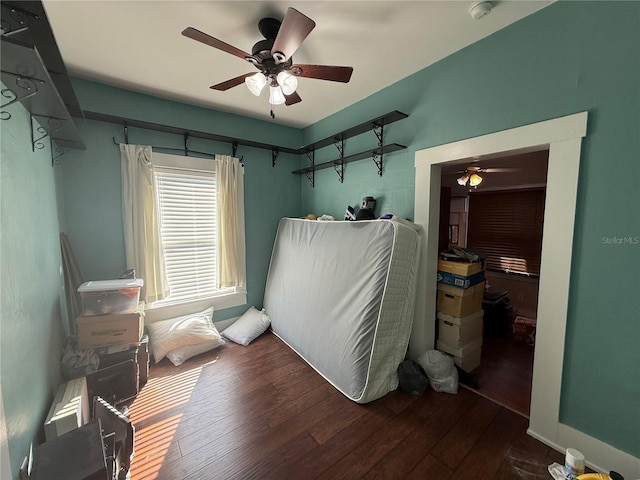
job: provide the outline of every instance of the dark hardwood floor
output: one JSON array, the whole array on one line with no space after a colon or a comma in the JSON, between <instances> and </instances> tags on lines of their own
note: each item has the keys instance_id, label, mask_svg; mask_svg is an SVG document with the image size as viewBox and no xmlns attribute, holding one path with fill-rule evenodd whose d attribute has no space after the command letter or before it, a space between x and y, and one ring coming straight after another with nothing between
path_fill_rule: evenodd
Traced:
<instances>
[{"instance_id":1,"label":"dark hardwood floor","mask_svg":"<svg viewBox=\"0 0 640 480\"><path fill-rule=\"evenodd\" d=\"M270 332L247 347L232 344L191 359L178 368L165 360L151 367L149 380L129 409L130 417L136 428L135 454L131 470L132 479L419 479L548 479L547 465L563 461L564 456L526 435L527 419L463 387L454 395L429 391L418 397L396 391L366 405L356 404L343 396Z\"/></svg>"},{"instance_id":2,"label":"dark hardwood floor","mask_svg":"<svg viewBox=\"0 0 640 480\"><path fill-rule=\"evenodd\" d=\"M533 366L534 347L517 340L511 335L498 337L492 336L485 336L483 340L481 364L473 373L480 387L475 392L528 418L529 417Z\"/></svg>"}]
</instances>

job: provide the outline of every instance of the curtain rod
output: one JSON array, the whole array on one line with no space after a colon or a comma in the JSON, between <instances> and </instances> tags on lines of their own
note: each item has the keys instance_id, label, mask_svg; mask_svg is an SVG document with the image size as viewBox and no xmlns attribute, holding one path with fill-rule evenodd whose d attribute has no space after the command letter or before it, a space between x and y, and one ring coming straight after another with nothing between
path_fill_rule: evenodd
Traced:
<instances>
[{"instance_id":1,"label":"curtain rod","mask_svg":"<svg viewBox=\"0 0 640 480\"><path fill-rule=\"evenodd\" d=\"M296 154L301 154L305 152L303 148L297 149L273 145L242 139L205 132L197 131L165 125L148 122L84 110L83 113L85 119L94 120L115 124L123 125L124 128L131 127L140 128L185 136L206 139L226 143L231 143L234 147L234 155L238 145L268 150L275 156L280 152ZM126 129L124 135L128 137Z\"/></svg>"},{"instance_id":2,"label":"curtain rod","mask_svg":"<svg viewBox=\"0 0 640 480\"><path fill-rule=\"evenodd\" d=\"M209 152L204 152L188 148L188 142L189 136L185 133L185 147L181 149L181 148L170 147L151 145L153 150L163 150L183 153L185 156L189 156L189 154L194 154L203 155L211 157L215 157L217 154ZM125 126L125 143L128 144L128 133ZM114 145L119 146L120 142L116 141L115 137L111 137ZM236 157L236 145L234 145L232 156ZM243 155L238 159L242 162L244 157Z\"/></svg>"}]
</instances>

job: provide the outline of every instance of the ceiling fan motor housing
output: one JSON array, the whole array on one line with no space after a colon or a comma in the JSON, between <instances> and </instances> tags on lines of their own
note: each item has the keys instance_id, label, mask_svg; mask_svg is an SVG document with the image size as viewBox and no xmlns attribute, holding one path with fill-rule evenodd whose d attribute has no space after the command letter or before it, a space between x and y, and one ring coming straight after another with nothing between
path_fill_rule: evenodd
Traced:
<instances>
[{"instance_id":1,"label":"ceiling fan motor housing","mask_svg":"<svg viewBox=\"0 0 640 480\"><path fill-rule=\"evenodd\" d=\"M265 39L274 40L277 36L281 25L281 21L274 18L267 17L260 20L258 24L258 29Z\"/></svg>"},{"instance_id":2,"label":"ceiling fan motor housing","mask_svg":"<svg viewBox=\"0 0 640 480\"><path fill-rule=\"evenodd\" d=\"M248 57L247 60L252 63L266 76L274 80L278 73L291 68L293 61L293 56L283 62L279 63L273 58L271 50L273 46L274 40L272 37L258 42L252 47L252 57Z\"/></svg>"}]
</instances>

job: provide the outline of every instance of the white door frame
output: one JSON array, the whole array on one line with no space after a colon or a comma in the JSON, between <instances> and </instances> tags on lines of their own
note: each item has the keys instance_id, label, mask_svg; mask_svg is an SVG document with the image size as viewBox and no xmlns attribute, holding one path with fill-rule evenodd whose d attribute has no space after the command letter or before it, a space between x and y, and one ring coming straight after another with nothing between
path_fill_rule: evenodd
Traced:
<instances>
[{"instance_id":1,"label":"white door frame","mask_svg":"<svg viewBox=\"0 0 640 480\"><path fill-rule=\"evenodd\" d=\"M529 429L530 435L561 451L568 446L580 449L594 469L610 464L614 455L618 465L627 465L632 472L638 468L637 459L559 422L559 415L572 252L576 198L582 137L586 136L587 111L571 115L421 150L415 152L415 192L414 221L423 226L421 261L418 282L418 296L409 353L414 359L435 345L436 279L438 247L441 165L449 163L465 163L500 156L549 149L537 322Z\"/></svg>"}]
</instances>

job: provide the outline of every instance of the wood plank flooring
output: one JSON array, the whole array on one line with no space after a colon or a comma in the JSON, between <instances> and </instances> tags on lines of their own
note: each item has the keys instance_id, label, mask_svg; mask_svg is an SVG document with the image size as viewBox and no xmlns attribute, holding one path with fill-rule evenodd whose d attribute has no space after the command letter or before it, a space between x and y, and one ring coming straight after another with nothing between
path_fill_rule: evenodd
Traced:
<instances>
[{"instance_id":1,"label":"wood plank flooring","mask_svg":"<svg viewBox=\"0 0 640 480\"><path fill-rule=\"evenodd\" d=\"M178 368L165 360L151 367L149 380L130 407L129 415L136 428L135 453L131 469L131 480L152 479L332 479L548 479L547 465L563 461L564 456L526 435L528 419L462 387L455 396L429 390L419 398L397 391L367 405L360 405L348 400L271 333L267 333L247 347L231 344L191 359Z\"/></svg>"},{"instance_id":2,"label":"wood plank flooring","mask_svg":"<svg viewBox=\"0 0 640 480\"><path fill-rule=\"evenodd\" d=\"M528 418L529 417L534 353L534 347L517 340L511 335L499 337L485 336L483 340L481 365L473 373L479 385L477 393Z\"/></svg>"}]
</instances>

